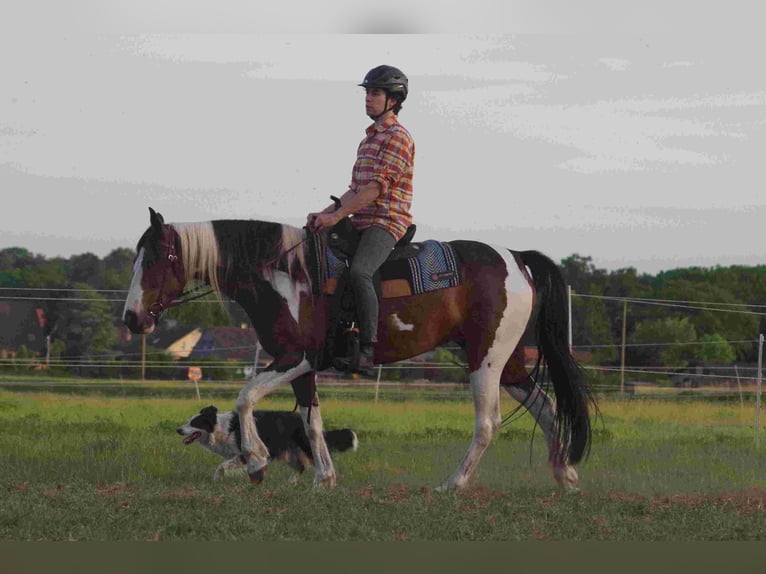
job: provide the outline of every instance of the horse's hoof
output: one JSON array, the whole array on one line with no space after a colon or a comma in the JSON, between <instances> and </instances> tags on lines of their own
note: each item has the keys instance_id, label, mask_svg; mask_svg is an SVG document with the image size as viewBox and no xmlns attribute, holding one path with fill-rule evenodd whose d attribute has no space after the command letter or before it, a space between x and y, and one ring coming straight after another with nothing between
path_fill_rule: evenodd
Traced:
<instances>
[{"instance_id":1,"label":"horse's hoof","mask_svg":"<svg viewBox=\"0 0 766 574\"><path fill-rule=\"evenodd\" d=\"M459 488L456 484L451 483L448 481L439 486L436 487L432 490L436 493L442 494L443 493L453 492L459 490L460 486Z\"/></svg>"},{"instance_id":2,"label":"horse's hoof","mask_svg":"<svg viewBox=\"0 0 766 574\"><path fill-rule=\"evenodd\" d=\"M562 489L566 492L571 493L575 493L579 492L579 478L578 474L574 468L568 465L564 467L554 468L554 477Z\"/></svg>"},{"instance_id":3,"label":"horse's hoof","mask_svg":"<svg viewBox=\"0 0 766 574\"><path fill-rule=\"evenodd\" d=\"M315 482L315 486L324 488L329 490L336 486L336 474L332 474L325 477L316 479Z\"/></svg>"},{"instance_id":4,"label":"horse's hoof","mask_svg":"<svg viewBox=\"0 0 766 574\"><path fill-rule=\"evenodd\" d=\"M268 466L265 466L253 472L248 472L251 485L252 484L260 484L263 482Z\"/></svg>"}]
</instances>

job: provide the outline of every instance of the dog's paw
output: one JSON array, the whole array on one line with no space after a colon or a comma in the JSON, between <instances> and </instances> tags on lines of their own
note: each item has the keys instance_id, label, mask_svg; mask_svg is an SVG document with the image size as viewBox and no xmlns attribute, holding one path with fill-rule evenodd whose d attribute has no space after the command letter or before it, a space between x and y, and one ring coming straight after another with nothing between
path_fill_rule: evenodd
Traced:
<instances>
[{"instance_id":1,"label":"dog's paw","mask_svg":"<svg viewBox=\"0 0 766 574\"><path fill-rule=\"evenodd\" d=\"M248 472L251 484L261 484L265 477L266 471L268 470L268 466L263 466L263 467L253 472Z\"/></svg>"}]
</instances>

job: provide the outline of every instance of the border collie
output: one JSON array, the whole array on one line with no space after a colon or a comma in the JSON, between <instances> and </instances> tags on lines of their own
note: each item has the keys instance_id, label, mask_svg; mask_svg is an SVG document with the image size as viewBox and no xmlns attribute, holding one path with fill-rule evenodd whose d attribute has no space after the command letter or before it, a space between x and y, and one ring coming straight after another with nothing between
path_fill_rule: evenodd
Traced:
<instances>
[{"instance_id":1,"label":"border collie","mask_svg":"<svg viewBox=\"0 0 766 574\"><path fill-rule=\"evenodd\" d=\"M217 480L224 472L244 466L245 462L240 450L241 432L238 414L233 411L227 411L220 414L215 406L208 406L192 417L182 426L177 428L177 433L185 437L182 442L186 445L196 442L201 446L221 456L225 459L216 469L213 479ZM285 462L297 472L289 479L292 484L296 483L307 466L313 466L313 460L310 444L299 413L283 411L264 411L256 410L253 414L259 436L268 449L270 459ZM324 431L324 437L329 450L339 452L358 449L357 435L350 429Z\"/></svg>"}]
</instances>

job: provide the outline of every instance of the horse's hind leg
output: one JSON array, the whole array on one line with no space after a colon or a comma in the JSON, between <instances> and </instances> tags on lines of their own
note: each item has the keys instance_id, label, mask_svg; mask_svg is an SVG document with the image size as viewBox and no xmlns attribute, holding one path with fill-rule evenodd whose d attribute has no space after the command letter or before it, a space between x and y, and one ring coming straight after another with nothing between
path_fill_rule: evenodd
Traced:
<instances>
[{"instance_id":1,"label":"horse's hind leg","mask_svg":"<svg viewBox=\"0 0 766 574\"><path fill-rule=\"evenodd\" d=\"M475 411L475 422L472 441L467 453L455 473L441 486L437 490L441 491L454 488L460 489L466 486L470 481L485 451L497 433L501 422L499 403L499 388L498 381L500 373L495 371L490 367L484 366L470 374L470 387L472 391Z\"/></svg>"},{"instance_id":2,"label":"horse's hind leg","mask_svg":"<svg viewBox=\"0 0 766 574\"><path fill-rule=\"evenodd\" d=\"M323 422L315 385L316 373L312 372L296 379L292 383L294 392L300 408L300 412L303 423L311 448L315 473L314 484L331 488L336 485L336 475L333 463L324 437Z\"/></svg>"},{"instance_id":3,"label":"horse's hind leg","mask_svg":"<svg viewBox=\"0 0 766 574\"><path fill-rule=\"evenodd\" d=\"M505 262L508 273L501 284L495 283L490 273L486 282L475 286L475 305L465 329L467 354L470 373L469 377L475 409L475 424L472 442L466 455L456 471L439 489L462 488L470 481L483 454L497 433L501 423L499 389L502 373L524 332L531 313L534 297L526 278L519 272L518 267L508 251L497 250Z\"/></svg>"},{"instance_id":4,"label":"horse's hind leg","mask_svg":"<svg viewBox=\"0 0 766 574\"><path fill-rule=\"evenodd\" d=\"M572 491L576 491L579 479L576 469L569 464L564 455L557 434L557 425L553 402L546 392L524 372L523 375L516 374L510 376L511 369L507 369L503 376L502 383L503 388L517 401L528 410L540 426L546 438L549 454L549 460L554 478L564 489Z\"/></svg>"}]
</instances>

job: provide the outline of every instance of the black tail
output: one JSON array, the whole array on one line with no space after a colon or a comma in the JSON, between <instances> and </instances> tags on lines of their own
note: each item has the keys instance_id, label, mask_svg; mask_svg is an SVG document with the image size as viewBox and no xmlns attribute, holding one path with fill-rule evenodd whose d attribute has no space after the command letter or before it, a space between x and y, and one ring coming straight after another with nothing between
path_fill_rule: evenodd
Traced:
<instances>
[{"instance_id":1,"label":"black tail","mask_svg":"<svg viewBox=\"0 0 766 574\"><path fill-rule=\"evenodd\" d=\"M560 270L552 260L537 251L525 251L518 254L529 269L538 295L538 315L535 327L538 350L538 369L542 365L549 375L552 382L556 401L557 432L560 446L560 454L574 465L589 453L591 438L590 408L593 400L580 368L571 353L568 341L568 310L566 285Z\"/></svg>"},{"instance_id":2,"label":"black tail","mask_svg":"<svg viewBox=\"0 0 766 574\"><path fill-rule=\"evenodd\" d=\"M324 437L329 450L341 452L351 449L352 450L356 450L358 446L358 440L356 435L351 429L340 429L338 430L329 430L324 432Z\"/></svg>"}]
</instances>

